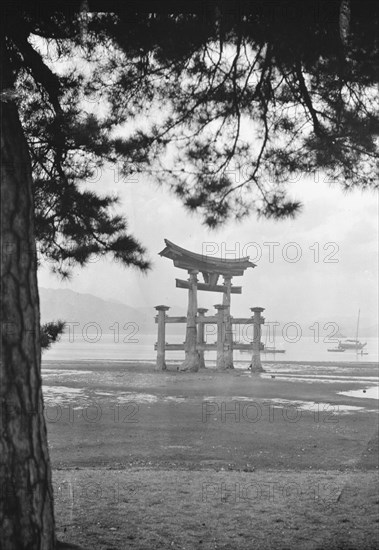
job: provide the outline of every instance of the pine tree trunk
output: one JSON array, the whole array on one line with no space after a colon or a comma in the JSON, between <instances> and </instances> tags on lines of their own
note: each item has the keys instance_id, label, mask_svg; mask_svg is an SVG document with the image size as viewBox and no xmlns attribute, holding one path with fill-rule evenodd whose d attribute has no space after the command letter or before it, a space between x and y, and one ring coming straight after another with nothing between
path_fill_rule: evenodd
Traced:
<instances>
[{"instance_id":1,"label":"pine tree trunk","mask_svg":"<svg viewBox=\"0 0 379 550\"><path fill-rule=\"evenodd\" d=\"M33 216L31 165L27 145L20 122L16 104L11 98L12 79L5 44L2 44L1 61L2 81L1 85L2 99L1 145L2 165L1 188L1 226L2 238L1 261L2 301L2 339L0 385L1 409L0 426L1 430L0 451L1 498L0 505L0 546L2 550L53 550L55 545L52 484L42 397L40 363L39 324L39 303L36 273L36 261Z\"/></svg>"}]
</instances>

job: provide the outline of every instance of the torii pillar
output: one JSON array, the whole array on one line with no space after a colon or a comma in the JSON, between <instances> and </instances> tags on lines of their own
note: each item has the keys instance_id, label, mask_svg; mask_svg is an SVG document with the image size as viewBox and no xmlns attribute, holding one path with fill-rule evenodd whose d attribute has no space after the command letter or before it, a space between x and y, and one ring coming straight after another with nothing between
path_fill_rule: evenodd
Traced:
<instances>
[{"instance_id":1,"label":"torii pillar","mask_svg":"<svg viewBox=\"0 0 379 550\"><path fill-rule=\"evenodd\" d=\"M262 366L261 361L260 355L261 347L261 325L264 324L264 319L261 315L265 308L259 307L253 307L255 308L250 308L253 313L253 343L252 362L249 368L254 372L265 372Z\"/></svg>"},{"instance_id":2,"label":"torii pillar","mask_svg":"<svg viewBox=\"0 0 379 550\"><path fill-rule=\"evenodd\" d=\"M185 359L179 370L190 371L195 372L199 370L200 366L200 358L199 353L197 350L197 329L196 325L197 307L197 278L198 270L193 269L188 270L189 278L188 303L185 349Z\"/></svg>"},{"instance_id":3,"label":"torii pillar","mask_svg":"<svg viewBox=\"0 0 379 550\"><path fill-rule=\"evenodd\" d=\"M214 306L217 311L216 318L217 316L217 355L216 364L217 368L223 370L226 368L225 355L225 349L224 345L225 341L225 314L226 306L218 304Z\"/></svg>"},{"instance_id":4,"label":"torii pillar","mask_svg":"<svg viewBox=\"0 0 379 550\"><path fill-rule=\"evenodd\" d=\"M200 322L197 326L197 342L200 346L204 344L205 343L204 332L204 323ZM200 361L199 366L200 369L205 369L206 367L205 368L204 350L202 349L198 349ZM205 317L205 313L209 310L205 308L198 308L198 314L199 320L203 320Z\"/></svg>"},{"instance_id":5,"label":"torii pillar","mask_svg":"<svg viewBox=\"0 0 379 550\"><path fill-rule=\"evenodd\" d=\"M232 276L224 276L224 281L225 291L223 294L223 305L225 306L224 313L224 333L226 349L224 353L224 369L234 369L233 360L233 338L231 318L230 312L231 300L231 284Z\"/></svg>"},{"instance_id":6,"label":"torii pillar","mask_svg":"<svg viewBox=\"0 0 379 550\"><path fill-rule=\"evenodd\" d=\"M157 353L157 359L155 369L158 370L166 370L167 366L165 360L165 321L166 313L170 308L164 305L159 305L154 308L158 311L158 330Z\"/></svg>"}]
</instances>

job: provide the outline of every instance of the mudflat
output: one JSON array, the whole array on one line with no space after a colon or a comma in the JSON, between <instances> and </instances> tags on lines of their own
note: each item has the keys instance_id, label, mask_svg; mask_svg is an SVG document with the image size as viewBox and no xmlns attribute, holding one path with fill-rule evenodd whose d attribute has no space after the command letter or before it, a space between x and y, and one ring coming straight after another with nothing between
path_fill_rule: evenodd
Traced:
<instances>
[{"instance_id":1,"label":"mudflat","mask_svg":"<svg viewBox=\"0 0 379 550\"><path fill-rule=\"evenodd\" d=\"M361 549L376 548L379 525L378 464L378 402L375 398L378 364L300 363L264 362L265 373L257 375L241 369L224 372L208 369L195 373L178 372L174 363L164 372L156 372L152 364L124 362L49 362L43 364L45 407L53 472L58 536L61 540L99 549L210 548L235 549L336 548Z\"/></svg>"}]
</instances>

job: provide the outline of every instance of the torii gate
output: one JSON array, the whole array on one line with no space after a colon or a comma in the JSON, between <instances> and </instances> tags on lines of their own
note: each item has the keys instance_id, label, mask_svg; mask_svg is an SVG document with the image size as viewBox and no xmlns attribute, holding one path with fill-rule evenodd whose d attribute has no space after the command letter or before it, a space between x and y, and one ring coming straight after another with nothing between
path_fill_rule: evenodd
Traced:
<instances>
[{"instance_id":1,"label":"torii gate","mask_svg":"<svg viewBox=\"0 0 379 550\"><path fill-rule=\"evenodd\" d=\"M184 345L185 360L180 369L195 371L204 366L204 349L211 349L213 345L204 343L204 323L217 323L217 364L218 368L233 369L233 349L246 349L252 347L245 344L233 345L232 324L241 324L254 323L253 351L252 367L257 370L261 370L260 353L260 340L261 332L260 325L265 321L261 316L262 308L251 308L255 316L251 319L233 319L230 314L231 294L241 294L243 288L232 286L232 276L242 276L247 268L256 266L248 257L236 259L218 258L195 253L180 247L165 238L166 247L158 254L164 257L171 259L176 267L187 270L189 276L189 280L176 279L176 287L188 289L188 309L186 318L168 318L165 312L170 308L166 306L156 306L158 313L158 340L157 369L165 369L165 349L183 349L182 345L169 345L165 343L165 322L186 322L186 337ZM218 314L214 317L205 317L206 310L197 308L197 290L223 293L223 303L215 306ZM197 276L201 271L204 282L198 282ZM219 276L223 276L223 284L218 284ZM196 329L199 324L199 333Z\"/></svg>"}]
</instances>

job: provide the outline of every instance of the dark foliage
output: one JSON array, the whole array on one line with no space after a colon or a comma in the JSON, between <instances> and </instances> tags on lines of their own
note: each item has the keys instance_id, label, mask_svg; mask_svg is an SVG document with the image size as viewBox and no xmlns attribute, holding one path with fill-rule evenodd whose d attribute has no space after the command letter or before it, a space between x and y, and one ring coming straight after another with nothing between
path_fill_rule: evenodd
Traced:
<instances>
[{"instance_id":1,"label":"dark foliage","mask_svg":"<svg viewBox=\"0 0 379 550\"><path fill-rule=\"evenodd\" d=\"M150 173L179 196L188 209L200 212L206 225L215 226L231 216L238 219L252 212L276 219L295 215L301 205L288 197L286 181L295 172L324 171L328 179L348 188L377 188L378 180L379 103L377 89L379 77L379 3L350 0L325 2L319 1L194 3L192 9L159 6L152 14L151 3L116 5L113 13L68 12L61 2L51 2L46 13L25 8L9 12L6 24L8 53L12 58L24 129L29 143L34 172L37 234L42 252L58 262L58 270L63 273L68 259L83 265L91 255L111 253L125 264L148 268L141 245L127 233L126 219L111 213L117 199L99 196L81 185L109 166L117 164L123 177L132 169ZM71 2L71 10L80 9L81 3ZM92 1L93 9L103 4Z\"/></svg>"},{"instance_id":2,"label":"dark foliage","mask_svg":"<svg viewBox=\"0 0 379 550\"><path fill-rule=\"evenodd\" d=\"M52 344L58 341L65 328L65 322L59 320L54 322L50 322L42 325L40 329L40 341L41 349L45 350L50 348Z\"/></svg>"}]
</instances>

